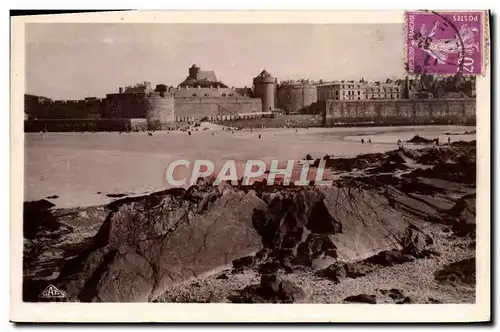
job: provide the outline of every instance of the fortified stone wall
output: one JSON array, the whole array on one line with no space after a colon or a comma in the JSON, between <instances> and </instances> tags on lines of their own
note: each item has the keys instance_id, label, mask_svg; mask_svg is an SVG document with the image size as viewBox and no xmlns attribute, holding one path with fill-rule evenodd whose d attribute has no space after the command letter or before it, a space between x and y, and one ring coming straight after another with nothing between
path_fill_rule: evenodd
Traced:
<instances>
[{"instance_id":1,"label":"fortified stone wall","mask_svg":"<svg viewBox=\"0 0 500 332\"><path fill-rule=\"evenodd\" d=\"M147 98L147 107L146 118L149 123L156 123L161 124L166 123L170 123L175 121L174 103L174 99L170 97L166 98L154 93L151 97Z\"/></svg>"},{"instance_id":2,"label":"fortified stone wall","mask_svg":"<svg viewBox=\"0 0 500 332\"><path fill-rule=\"evenodd\" d=\"M51 132L81 132L86 131L90 132L99 131L129 131L135 129L130 119L121 119L118 118L114 119L48 119L25 121L24 128L24 132L39 132L43 130Z\"/></svg>"},{"instance_id":3,"label":"fortified stone wall","mask_svg":"<svg viewBox=\"0 0 500 332\"><path fill-rule=\"evenodd\" d=\"M308 84L288 84L282 85L278 88L278 108L288 113L301 113L305 111L309 106L317 101L317 90L315 86Z\"/></svg>"},{"instance_id":4,"label":"fortified stone wall","mask_svg":"<svg viewBox=\"0 0 500 332\"><path fill-rule=\"evenodd\" d=\"M126 94L115 93L117 94L108 94L104 102L102 110L102 118L146 118L149 106L149 102L146 93Z\"/></svg>"},{"instance_id":5,"label":"fortified stone wall","mask_svg":"<svg viewBox=\"0 0 500 332\"><path fill-rule=\"evenodd\" d=\"M277 114L271 117L247 119L229 120L221 121L220 124L239 128L283 128L287 127L288 128L292 127L297 128L323 127L324 121L323 115L313 114L284 115L283 115Z\"/></svg>"},{"instance_id":6,"label":"fortified stone wall","mask_svg":"<svg viewBox=\"0 0 500 332\"><path fill-rule=\"evenodd\" d=\"M434 99L432 100L404 100L348 101L329 100L326 102L325 119L325 124L328 126L342 124L350 124L371 122L377 124L397 124L401 125L408 124L446 124L450 123L471 124L475 124L476 118L476 99Z\"/></svg>"},{"instance_id":7,"label":"fortified stone wall","mask_svg":"<svg viewBox=\"0 0 500 332\"><path fill-rule=\"evenodd\" d=\"M47 101L39 102L35 100L25 98L25 112L31 117L42 119L75 119L96 118L100 117L103 103L102 99L86 100L65 100Z\"/></svg>"},{"instance_id":8,"label":"fortified stone wall","mask_svg":"<svg viewBox=\"0 0 500 332\"><path fill-rule=\"evenodd\" d=\"M175 98L175 121L194 121L206 118L210 120L216 120L233 118L258 116L261 112L262 108L261 100L254 98L205 98Z\"/></svg>"}]
</instances>

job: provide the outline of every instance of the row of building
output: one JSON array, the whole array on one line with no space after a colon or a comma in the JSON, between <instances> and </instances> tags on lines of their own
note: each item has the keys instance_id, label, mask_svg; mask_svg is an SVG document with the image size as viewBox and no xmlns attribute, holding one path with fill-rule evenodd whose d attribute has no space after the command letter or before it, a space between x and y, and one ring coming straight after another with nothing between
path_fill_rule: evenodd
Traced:
<instances>
[{"instance_id":1,"label":"row of building","mask_svg":"<svg viewBox=\"0 0 500 332\"><path fill-rule=\"evenodd\" d=\"M334 100L345 101L416 99L432 99L442 86L429 79L424 82L407 78L403 80L369 83L363 80L353 81L314 82L306 80L280 82L268 72L264 70L253 79L253 87L236 88L227 86L218 79L213 71L205 71L193 64L188 70L188 76L175 87L159 84L153 87L150 82L143 82L133 86L119 87L117 92L107 94L105 99L87 98L83 100L53 101L47 98L28 95L25 96L25 113L29 117L37 119L140 118L151 117L161 122L184 121L194 121L202 119L215 119L231 117L243 117L272 112L282 112L287 114L302 113L320 113L325 111L326 102ZM456 84L450 81L448 85ZM464 96L452 97L459 98Z\"/></svg>"}]
</instances>

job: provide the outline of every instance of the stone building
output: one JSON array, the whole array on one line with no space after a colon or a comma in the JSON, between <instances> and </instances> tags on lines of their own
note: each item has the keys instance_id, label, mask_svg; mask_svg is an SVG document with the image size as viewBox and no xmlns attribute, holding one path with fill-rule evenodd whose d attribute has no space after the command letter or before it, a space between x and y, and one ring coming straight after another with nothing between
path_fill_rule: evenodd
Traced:
<instances>
[{"instance_id":1,"label":"stone building","mask_svg":"<svg viewBox=\"0 0 500 332\"><path fill-rule=\"evenodd\" d=\"M151 83L146 81L132 86L119 87L118 92L107 94L105 99L65 100L58 101L44 100L40 97L27 95L25 105L25 112L34 118L47 119L87 119L92 118L115 119L145 119L149 122L161 123L209 120L218 120L239 118L256 117L260 116L263 110L261 98L252 98L248 88L244 89L243 94L234 88L230 88L218 80L213 71L204 71L195 65L188 69L189 75L176 87L159 84L153 89ZM265 106L274 108L274 97L267 98L267 91L274 94L274 87L271 89L267 88L265 83L262 98L269 104Z\"/></svg>"},{"instance_id":2,"label":"stone building","mask_svg":"<svg viewBox=\"0 0 500 332\"><path fill-rule=\"evenodd\" d=\"M386 83L376 82L372 84L367 84L364 86L365 92L365 98L369 100L384 99L402 99L402 89L400 85L395 83Z\"/></svg>"},{"instance_id":3,"label":"stone building","mask_svg":"<svg viewBox=\"0 0 500 332\"><path fill-rule=\"evenodd\" d=\"M364 87L366 83L362 82L348 81L342 81L340 82L336 81L334 82L330 82L319 84L317 86L317 96L318 101L335 100L365 100L365 92Z\"/></svg>"},{"instance_id":4,"label":"stone building","mask_svg":"<svg viewBox=\"0 0 500 332\"><path fill-rule=\"evenodd\" d=\"M311 105L317 102L318 98L318 94L316 86L306 80L300 81L291 81L281 82L278 87L278 108L287 114L300 113L306 113Z\"/></svg>"},{"instance_id":5,"label":"stone building","mask_svg":"<svg viewBox=\"0 0 500 332\"><path fill-rule=\"evenodd\" d=\"M254 89L254 97L262 99L262 112L272 112L275 108L276 91L277 79L275 78L269 73L264 69L260 74L253 79Z\"/></svg>"}]
</instances>

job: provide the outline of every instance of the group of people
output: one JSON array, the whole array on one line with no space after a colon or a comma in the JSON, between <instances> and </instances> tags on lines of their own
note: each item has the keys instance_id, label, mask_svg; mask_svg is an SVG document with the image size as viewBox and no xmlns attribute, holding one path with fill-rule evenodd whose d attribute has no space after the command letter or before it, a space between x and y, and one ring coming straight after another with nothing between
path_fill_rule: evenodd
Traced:
<instances>
[{"instance_id":1,"label":"group of people","mask_svg":"<svg viewBox=\"0 0 500 332\"><path fill-rule=\"evenodd\" d=\"M365 141L362 137L361 139L361 143L364 144L365 142ZM368 143L372 143L371 139L368 139Z\"/></svg>"}]
</instances>

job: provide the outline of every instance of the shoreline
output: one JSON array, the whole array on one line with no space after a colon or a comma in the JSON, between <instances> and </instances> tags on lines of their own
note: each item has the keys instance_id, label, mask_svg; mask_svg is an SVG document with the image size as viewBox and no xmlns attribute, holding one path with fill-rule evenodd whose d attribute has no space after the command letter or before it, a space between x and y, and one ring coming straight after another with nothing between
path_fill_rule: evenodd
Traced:
<instances>
[{"instance_id":1,"label":"shoreline","mask_svg":"<svg viewBox=\"0 0 500 332\"><path fill-rule=\"evenodd\" d=\"M266 210L269 220L281 220L281 210L272 210L274 198L291 197L293 203L303 195L312 206L306 210L320 215L311 218L307 225L300 226L301 218L294 221L305 233L294 240L302 246L321 238L321 232L327 232L329 239L335 243L335 260L312 258L311 264L316 270L309 272L310 266L297 270L299 284L314 276L317 270L335 262L361 262L385 250L403 250L397 238L388 237L383 233L403 235L410 219L425 234L444 234L442 245L447 248L446 238L465 227L443 218L442 211L449 211L451 219L458 197L468 198L476 190L464 184L471 182L470 163L463 166L448 163L449 157L461 163L459 155L468 149L475 149L475 143L462 142L434 149L430 148L394 150L381 155L361 155L347 160L335 158L328 160L327 167L344 173L332 187L267 187L257 183L247 188L225 184L215 187L200 184L188 190L174 189L139 197L125 197L103 206L73 209L33 208L36 216L45 216L38 224L32 224L35 220L25 215L25 225L32 234L25 244L27 261L25 276L44 275L56 276L57 286L67 290L76 287L65 284L76 278L86 278L84 274L69 275L63 271L56 273L54 267L68 265L81 264L90 258L88 250L116 255L116 259L139 253L136 259L146 259L151 266L161 265L150 272L155 279L154 288L128 300L141 302L145 299L162 299L171 295L170 290L186 285L197 288L196 282L207 279L209 289L218 274L231 272L227 279L237 278L240 286L245 282L255 282L259 264L264 264L271 256L262 255L259 250L266 241L254 227L255 207ZM103 226L107 223L127 223L133 220L124 219L130 213L139 213L135 206L151 206L147 201L165 201L158 207L177 214L187 208L192 220L186 223L176 224L179 239L171 243L158 227L150 229L148 218L135 221L130 226L133 231L130 235L120 234L128 228ZM168 254L160 252L152 254L147 252L156 248L150 245L141 249L142 236L151 237L151 241L165 241ZM123 238L123 244L103 242L101 232L119 232L109 238ZM43 278L28 282L28 294L36 294L36 283L43 283ZM253 262L240 268L237 259L244 258ZM463 178L455 178L454 168L465 171ZM30 250L46 253L38 258L30 255ZM353 226L360 223L369 228L362 232ZM348 194L344 188L352 186L354 191ZM433 205L422 205L422 201L430 200ZM141 238L129 243L129 236ZM168 204L174 204L175 209L169 211ZM430 163L430 166L420 167L421 163ZM371 215L372 211L377 211L376 219ZM299 255L300 250L296 248L293 255ZM444 221L429 222L427 218ZM321 222L315 226L311 224L314 220ZM450 233L451 227L460 227ZM207 236L211 245L206 247ZM359 168L358 172L352 172L352 168ZM399 202L395 206L391 199ZM379 191L385 187L386 193ZM118 296L130 296L122 293Z\"/></svg>"}]
</instances>

